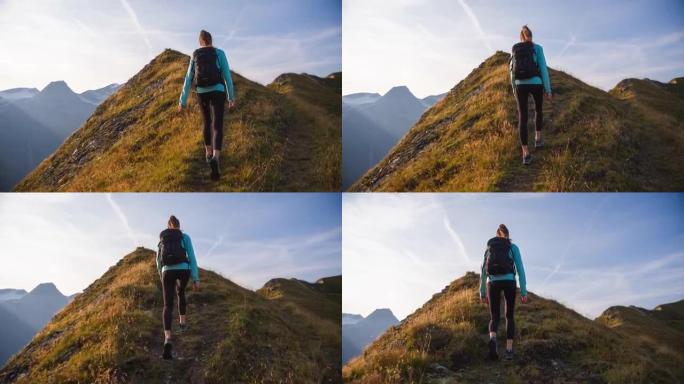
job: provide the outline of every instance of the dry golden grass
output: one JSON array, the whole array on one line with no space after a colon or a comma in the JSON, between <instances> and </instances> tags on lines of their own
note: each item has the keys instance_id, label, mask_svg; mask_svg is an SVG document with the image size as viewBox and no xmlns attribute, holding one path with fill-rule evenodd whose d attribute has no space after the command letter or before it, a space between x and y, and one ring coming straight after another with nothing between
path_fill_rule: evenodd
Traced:
<instances>
[{"instance_id":1,"label":"dry golden grass","mask_svg":"<svg viewBox=\"0 0 684 384\"><path fill-rule=\"evenodd\" d=\"M14 189L21 191L272 191L310 190L331 191L340 190L330 175L316 170L323 165L334 168L334 155L328 163L321 162L321 155L300 162L295 169L285 157L292 147L304 146L316 153L334 152L338 141L330 138L330 124L318 126L318 110L297 109L288 98L234 73L233 77L238 104L236 109L226 112L224 119L224 149L221 156L222 176L220 182L211 182L204 156L200 111L194 95L189 98L189 108L182 114L177 113L176 108L189 56L167 49L144 68L101 105L82 127L69 137L59 149L44 161ZM294 135L293 127L304 134Z\"/></svg>"},{"instance_id":2,"label":"dry golden grass","mask_svg":"<svg viewBox=\"0 0 684 384\"><path fill-rule=\"evenodd\" d=\"M683 375L684 356L669 354L673 344L660 342L661 351L647 348L624 334L617 333L600 322L587 319L555 302L530 293L530 303L516 306L516 360L512 363L501 362L493 363L485 361L488 317L488 307L479 303L479 275L469 272L465 277L456 280L402 322L399 326L391 328L365 349L362 355L346 364L343 369L343 380L350 383L443 383L472 382L517 383L543 382L574 383L596 382L617 383L661 383L672 382ZM499 328L499 340L505 340L505 318ZM433 364L438 364L449 370L448 374L438 373Z\"/></svg>"},{"instance_id":3,"label":"dry golden grass","mask_svg":"<svg viewBox=\"0 0 684 384\"><path fill-rule=\"evenodd\" d=\"M427 111L385 158L351 187L352 191L661 191L684 189L684 168L673 165L684 162L684 126L679 111L684 109L684 100L668 91L656 89L644 97L617 96L589 86L561 71L550 70L554 94L554 103L544 102L545 132L545 148L533 151L533 163L529 166L522 166L517 129L517 114L508 74L508 54L497 52L457 85L444 99ZM533 109L530 101L530 140L533 140Z\"/></svg>"},{"instance_id":4,"label":"dry golden grass","mask_svg":"<svg viewBox=\"0 0 684 384\"><path fill-rule=\"evenodd\" d=\"M340 355L332 357L321 341L316 324L303 323L301 317L279 302L267 300L254 292L244 289L211 271L201 270L202 291L188 293L188 332L181 335L174 333L174 347L178 357L171 363L160 358L163 339L161 322L162 300L159 279L154 262L155 252L140 248L121 260L66 307L19 353L0 370L0 382L17 383L134 383L167 382L220 383L231 382L256 383L340 382L339 364ZM337 371L330 370L337 363Z\"/></svg>"}]
</instances>

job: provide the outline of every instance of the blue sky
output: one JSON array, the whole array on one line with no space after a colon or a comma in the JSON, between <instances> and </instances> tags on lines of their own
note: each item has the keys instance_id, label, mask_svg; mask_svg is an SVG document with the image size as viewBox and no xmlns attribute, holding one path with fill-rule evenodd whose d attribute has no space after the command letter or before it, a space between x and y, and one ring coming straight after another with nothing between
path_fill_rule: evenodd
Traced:
<instances>
[{"instance_id":1,"label":"blue sky","mask_svg":"<svg viewBox=\"0 0 684 384\"><path fill-rule=\"evenodd\" d=\"M553 1L529 0L524 2L497 0L401 0L389 2L380 0L344 0L343 7L344 94L365 91L384 93L394 85L406 85L420 97L448 91L496 50L510 51L511 46L518 41L520 27L526 23L532 29L535 41L543 46L548 63L551 67L564 70L586 82L606 90L628 77L649 78L665 81L684 75L684 3L680 0L661 0Z\"/></svg>"},{"instance_id":2,"label":"blue sky","mask_svg":"<svg viewBox=\"0 0 684 384\"><path fill-rule=\"evenodd\" d=\"M366 314L377 308L389 307L400 319L411 313L437 292L467 271L479 271L487 240L494 236L499 223L507 224L513 240L520 247L527 276L527 286L530 291L548 298L553 298L592 319L611 305L636 305L648 308L684 298L684 194L453 194L343 194L343 312Z\"/></svg>"},{"instance_id":3,"label":"blue sky","mask_svg":"<svg viewBox=\"0 0 684 384\"><path fill-rule=\"evenodd\" d=\"M0 270L0 288L21 288L29 290L41 282L53 281L63 293L70 294L83 290L122 257L141 245L156 250L159 232L165 228L169 215L174 213L179 219L183 230L191 236L200 267L214 270L235 282L251 289L258 289L269 279L277 277L294 277L310 281L341 273L341 203L338 194L293 193L179 194L172 193L154 194L69 194L49 193L45 194L0 194L0 241L4 249L3 266Z\"/></svg>"},{"instance_id":4,"label":"blue sky","mask_svg":"<svg viewBox=\"0 0 684 384\"><path fill-rule=\"evenodd\" d=\"M0 0L0 46L3 52L0 62L0 90L15 87L43 87L52 80L65 80L75 91L98 88L113 82L123 83L167 47L189 54L198 46L198 33L202 28L211 32L216 46L226 51L232 69L253 80L266 84L283 72L303 72L325 75L341 69L341 0L217 0L205 1L169 0L123 0L101 1L79 0Z\"/></svg>"}]
</instances>

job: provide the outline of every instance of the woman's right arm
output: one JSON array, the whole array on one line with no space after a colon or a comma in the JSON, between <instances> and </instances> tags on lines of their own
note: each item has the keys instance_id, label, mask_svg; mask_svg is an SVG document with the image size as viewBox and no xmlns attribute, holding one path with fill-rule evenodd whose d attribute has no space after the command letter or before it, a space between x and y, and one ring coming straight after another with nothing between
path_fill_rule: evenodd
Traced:
<instances>
[{"instance_id":1,"label":"woman's right arm","mask_svg":"<svg viewBox=\"0 0 684 384\"><path fill-rule=\"evenodd\" d=\"M179 105L183 107L187 107L187 101L192 83L194 75L194 62L192 57L191 57L185 77L183 86L179 101Z\"/></svg>"}]
</instances>

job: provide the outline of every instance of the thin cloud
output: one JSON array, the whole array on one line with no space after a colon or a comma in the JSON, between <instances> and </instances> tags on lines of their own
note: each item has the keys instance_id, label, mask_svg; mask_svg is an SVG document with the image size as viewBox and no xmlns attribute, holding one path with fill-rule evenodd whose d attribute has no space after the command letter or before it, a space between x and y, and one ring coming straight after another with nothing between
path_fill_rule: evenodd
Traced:
<instances>
[{"instance_id":1,"label":"thin cloud","mask_svg":"<svg viewBox=\"0 0 684 384\"><path fill-rule=\"evenodd\" d=\"M130 226L127 218L123 211L119 205L114 199L111 193L105 193L105 196L110 206L119 220L123 228L129 237L131 241L132 247L137 247L139 244L138 240Z\"/></svg>"},{"instance_id":2,"label":"thin cloud","mask_svg":"<svg viewBox=\"0 0 684 384\"><path fill-rule=\"evenodd\" d=\"M572 47L576 42L577 41L576 36L573 35L568 41L558 54L556 57L556 59L560 59L570 47Z\"/></svg>"},{"instance_id":3,"label":"thin cloud","mask_svg":"<svg viewBox=\"0 0 684 384\"><path fill-rule=\"evenodd\" d=\"M479 36L482 41L487 47L489 52L493 51L493 49L489 42L486 34L481 26L480 21L470 7L466 4L465 0L459 0L459 3L478 32Z\"/></svg>"},{"instance_id":4,"label":"thin cloud","mask_svg":"<svg viewBox=\"0 0 684 384\"><path fill-rule=\"evenodd\" d=\"M127 0L121 0L121 3L125 10L128 14L132 22L143 39L147 47L150 52L152 51L152 47L147 33L140 22L137 15Z\"/></svg>"},{"instance_id":5,"label":"thin cloud","mask_svg":"<svg viewBox=\"0 0 684 384\"><path fill-rule=\"evenodd\" d=\"M459 252L463 257L466 263L470 264L471 262L462 240L458 233L454 230L449 219L445 213L443 220L444 225L447 232L458 248Z\"/></svg>"},{"instance_id":6,"label":"thin cloud","mask_svg":"<svg viewBox=\"0 0 684 384\"><path fill-rule=\"evenodd\" d=\"M543 281L541 287L543 289L551 279L560 269L564 264L567 256L570 250L578 243L584 238L591 235L591 232L599 213L607 201L604 197L597 205L592 212L584 227L584 231L583 235L576 238L571 239L566 245L561 255L560 261L556 265L553 270L549 273Z\"/></svg>"}]
</instances>

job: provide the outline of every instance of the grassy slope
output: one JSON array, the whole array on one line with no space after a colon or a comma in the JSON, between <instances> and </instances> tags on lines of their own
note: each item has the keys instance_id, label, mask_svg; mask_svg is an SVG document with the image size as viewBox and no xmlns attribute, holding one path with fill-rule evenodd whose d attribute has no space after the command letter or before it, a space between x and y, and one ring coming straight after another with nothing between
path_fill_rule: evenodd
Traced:
<instances>
[{"instance_id":1,"label":"grassy slope","mask_svg":"<svg viewBox=\"0 0 684 384\"><path fill-rule=\"evenodd\" d=\"M680 363L684 362L681 355L684 350L684 332L681 327L684 316L679 315L675 317L662 317L658 311L650 311L642 308L617 306L606 310L597 320L624 336L633 340L651 355L655 356L660 355L670 357L673 361L678 357Z\"/></svg>"},{"instance_id":2,"label":"grassy slope","mask_svg":"<svg viewBox=\"0 0 684 384\"><path fill-rule=\"evenodd\" d=\"M341 78L342 74L338 72L323 78L306 74L284 74L275 79L268 87L279 93L285 95L293 104L297 123L290 126L291 136L295 142L287 149L285 156L285 161L293 165L289 168L291 172L308 174L310 178L329 190L340 190L341 182ZM307 185L301 184L294 188L298 190L307 190Z\"/></svg>"},{"instance_id":3,"label":"grassy slope","mask_svg":"<svg viewBox=\"0 0 684 384\"><path fill-rule=\"evenodd\" d=\"M126 83L121 89L105 101L78 131L15 188L21 191L262 191L299 189L304 184L310 190L332 190L331 183L321 178L316 179L307 174L294 174L286 172L284 160L288 145L292 145L293 140L288 140L289 127L299 122L299 115L287 98L237 74L233 74L238 104L236 109L227 113L224 118L224 149L222 155L222 178L217 184L208 180L208 168L204 161L200 111L194 96L189 99L189 110L180 115L175 111L189 57L178 52L167 49Z\"/></svg>"},{"instance_id":4,"label":"grassy slope","mask_svg":"<svg viewBox=\"0 0 684 384\"><path fill-rule=\"evenodd\" d=\"M380 163L352 186L353 191L613 191L640 190L668 190L684 188L684 169L675 165L684 162L684 130L681 122L665 125L650 112L647 119L627 101L590 86L560 71L550 70L555 102L544 104L546 148L538 151L533 150L534 160L532 166L524 167L521 163L516 123L517 115L508 75L509 54L498 52L487 60L454 88L444 99L429 110ZM532 110L529 129L531 134L534 114Z\"/></svg>"},{"instance_id":5,"label":"grassy slope","mask_svg":"<svg viewBox=\"0 0 684 384\"><path fill-rule=\"evenodd\" d=\"M643 349L601 324L585 318L554 301L530 293L530 303L516 309L517 340L516 345L517 357L514 363L500 362L493 363L485 361L487 325L489 318L486 306L479 304L479 274L469 273L464 277L456 280L406 319L398 326L390 329L364 351L363 355L349 362L343 369L343 380L353 383L453 383L460 382L553 383L622 383L627 382L662 383L675 381L684 374L684 358L681 354ZM499 331L499 340L505 340L505 319ZM447 369L439 369L433 364L438 364Z\"/></svg>"},{"instance_id":6,"label":"grassy slope","mask_svg":"<svg viewBox=\"0 0 684 384\"><path fill-rule=\"evenodd\" d=\"M334 363L326 367L325 377L329 380L335 382L340 381L341 359L341 283L338 291L334 285L331 290L326 289L332 284L312 284L296 279L273 279L256 292L268 300L277 302L286 308L303 321L313 335L320 340L322 350L325 354L325 361ZM341 276L327 278L341 282Z\"/></svg>"},{"instance_id":7,"label":"grassy slope","mask_svg":"<svg viewBox=\"0 0 684 384\"><path fill-rule=\"evenodd\" d=\"M161 320L162 300L159 280L154 264L154 251L140 248L124 258L96 281L55 317L33 340L29 345L0 370L0 382L32 383L55 382L123 383L174 382L216 383L221 382L267 383L286 382L323 382L326 367L339 361L326 362L319 340L307 328L299 326L301 319L286 308L239 286L210 271L201 270L202 291L188 293L188 312L189 332L175 336L175 348L178 358L171 363L160 359L162 339ZM334 376L324 382L335 382Z\"/></svg>"}]
</instances>

